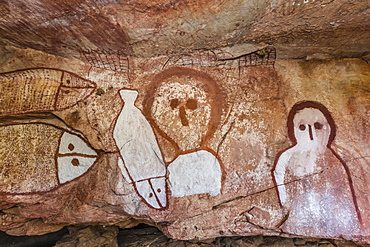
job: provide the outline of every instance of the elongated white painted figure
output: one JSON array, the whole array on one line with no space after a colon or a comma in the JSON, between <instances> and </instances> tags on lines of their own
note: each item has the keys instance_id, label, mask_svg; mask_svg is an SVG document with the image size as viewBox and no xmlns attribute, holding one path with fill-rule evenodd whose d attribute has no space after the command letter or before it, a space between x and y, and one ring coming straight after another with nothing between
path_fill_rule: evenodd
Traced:
<instances>
[{"instance_id":1,"label":"elongated white painted figure","mask_svg":"<svg viewBox=\"0 0 370 247\"><path fill-rule=\"evenodd\" d=\"M289 216L282 227L287 232L301 235L338 237L338 236L358 233L360 217L351 177L344 161L329 147L335 136L335 124L328 110L322 104L315 102L307 101L294 105L288 117L288 129L290 137L294 145L283 152L278 158L273 172L281 205L289 211Z\"/></svg>"},{"instance_id":2,"label":"elongated white painted figure","mask_svg":"<svg viewBox=\"0 0 370 247\"><path fill-rule=\"evenodd\" d=\"M215 196L219 194L221 189L221 181L222 173L220 165L216 157L211 153L205 150L202 150L178 156L168 167L169 173L169 179L170 189L173 197L180 197L197 194L208 193L212 196Z\"/></svg>"},{"instance_id":3,"label":"elongated white painted figure","mask_svg":"<svg viewBox=\"0 0 370 247\"><path fill-rule=\"evenodd\" d=\"M124 102L124 106L120 114L117 119L113 134L116 144L120 151L121 159L118 163L123 175L127 174L134 185L138 194L152 207L157 209L161 209L165 208L167 204L166 175L166 167L163 161L161 153L155 136L151 126L139 109L135 107L134 103L137 97L138 93L132 90L120 90L120 96Z\"/></svg>"}]
</instances>

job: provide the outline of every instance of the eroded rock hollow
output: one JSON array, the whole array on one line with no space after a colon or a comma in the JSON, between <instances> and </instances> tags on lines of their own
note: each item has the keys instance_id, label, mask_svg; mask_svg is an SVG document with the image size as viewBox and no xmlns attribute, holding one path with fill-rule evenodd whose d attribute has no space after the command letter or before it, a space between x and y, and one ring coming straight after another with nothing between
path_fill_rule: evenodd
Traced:
<instances>
[{"instance_id":1,"label":"eroded rock hollow","mask_svg":"<svg viewBox=\"0 0 370 247\"><path fill-rule=\"evenodd\" d=\"M370 185L370 148L370 67L368 63L370 47L369 5L367 1L181 1L54 1L40 0L26 3L22 1L3 1L0 5L0 40L1 44L0 75L0 230L12 235L37 235L57 231L65 226L79 224L115 225L125 229L141 223L154 225L171 238L185 240L214 238L224 236L242 236L257 235L343 239L370 245Z\"/></svg>"}]
</instances>

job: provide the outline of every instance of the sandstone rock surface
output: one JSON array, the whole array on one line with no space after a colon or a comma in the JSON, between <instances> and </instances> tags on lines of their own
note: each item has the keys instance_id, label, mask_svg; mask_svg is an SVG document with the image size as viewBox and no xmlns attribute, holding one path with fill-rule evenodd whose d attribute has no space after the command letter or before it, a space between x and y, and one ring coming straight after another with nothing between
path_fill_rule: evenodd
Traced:
<instances>
[{"instance_id":1,"label":"sandstone rock surface","mask_svg":"<svg viewBox=\"0 0 370 247\"><path fill-rule=\"evenodd\" d=\"M370 102L370 65L365 61L369 51L369 4L365 1L354 2L342 1L222 1L165 1L155 4L150 1L133 1L129 3L117 1L77 1L73 3L41 1L29 3L8 0L1 4L0 113L0 230L15 235L35 235L56 231L67 225L95 224L128 228L143 222L154 225L172 239L198 240L229 236L261 235L291 237L299 236L350 240L362 244L370 244L369 182ZM283 25L294 21L294 25Z\"/></svg>"},{"instance_id":2,"label":"sandstone rock surface","mask_svg":"<svg viewBox=\"0 0 370 247\"><path fill-rule=\"evenodd\" d=\"M134 0L130 1L116 0L87 1L75 0L71 2L42 0L27 2L19 0L6 0L1 3L0 16L0 35L3 40L19 47L27 47L59 55L80 59L94 66L121 71L126 71L127 55L138 57L149 57L168 54L182 54L197 50L224 48L237 44L242 48L234 47L237 52L247 53L267 44L279 46L282 57L299 58L314 54L327 54L338 57L349 56L362 56L369 52L369 3L365 0L356 1L338 0L334 1L328 0L243 0L231 1L209 0L188 0L184 1L168 0Z\"/></svg>"}]
</instances>

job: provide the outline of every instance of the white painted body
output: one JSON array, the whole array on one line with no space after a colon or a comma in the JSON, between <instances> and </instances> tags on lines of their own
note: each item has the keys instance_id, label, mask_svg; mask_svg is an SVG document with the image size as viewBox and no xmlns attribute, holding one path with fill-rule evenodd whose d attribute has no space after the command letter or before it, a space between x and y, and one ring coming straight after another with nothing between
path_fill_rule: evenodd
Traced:
<instances>
[{"instance_id":1,"label":"white painted body","mask_svg":"<svg viewBox=\"0 0 370 247\"><path fill-rule=\"evenodd\" d=\"M219 163L216 157L211 153L204 150L178 156L168 167L169 173L169 179L170 189L173 197L180 197L198 194L208 193L212 196L220 195L221 187L222 171Z\"/></svg>"},{"instance_id":2,"label":"white painted body","mask_svg":"<svg viewBox=\"0 0 370 247\"><path fill-rule=\"evenodd\" d=\"M166 197L166 188L165 184L166 168L153 130L149 123L139 109L135 107L134 103L138 94L135 90L121 90L120 95L125 104L120 114L117 119L113 134L116 144L119 149L122 160L119 160L119 166L123 174L127 174L134 185L139 195L151 206L158 209L166 207L167 202Z\"/></svg>"},{"instance_id":3,"label":"white painted body","mask_svg":"<svg viewBox=\"0 0 370 247\"><path fill-rule=\"evenodd\" d=\"M291 165L294 172L298 177L303 177L314 173L316 169L316 165L317 157L319 157L326 151L330 133L330 127L324 115L319 110L310 108L306 108L297 113L294 118L294 135L297 141L296 145L282 153L277 162L274 172L275 180L278 186L279 198L282 205L286 203L287 198L286 189L284 184L285 172L288 166ZM320 123L321 129L317 129L314 127L315 123ZM292 156L298 157L298 160L292 159ZM304 126L304 129L300 130L300 126Z\"/></svg>"},{"instance_id":4,"label":"white painted body","mask_svg":"<svg viewBox=\"0 0 370 247\"><path fill-rule=\"evenodd\" d=\"M289 217L282 226L284 230L290 233L301 235L319 236L327 236L334 237L343 234L356 234L359 226L358 219L348 178L348 175L342 163L334 153L328 146L328 142L331 130L327 120L320 110L311 108L305 108L296 114L293 121L294 125L294 133L297 143L292 147L283 152L278 159L273 173L277 185L280 203L289 210Z\"/></svg>"}]
</instances>

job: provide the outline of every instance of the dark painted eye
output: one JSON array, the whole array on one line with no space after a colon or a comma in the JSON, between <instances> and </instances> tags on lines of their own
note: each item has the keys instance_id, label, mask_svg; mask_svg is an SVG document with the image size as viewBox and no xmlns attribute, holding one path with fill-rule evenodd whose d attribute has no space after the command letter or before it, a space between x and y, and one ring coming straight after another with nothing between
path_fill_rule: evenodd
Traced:
<instances>
[{"instance_id":1,"label":"dark painted eye","mask_svg":"<svg viewBox=\"0 0 370 247\"><path fill-rule=\"evenodd\" d=\"M300 126L299 124L299 128L302 132L303 131L306 129L306 126L302 124Z\"/></svg>"},{"instance_id":2,"label":"dark painted eye","mask_svg":"<svg viewBox=\"0 0 370 247\"><path fill-rule=\"evenodd\" d=\"M75 148L73 144L71 142L68 146L68 149L71 151L73 151L74 147Z\"/></svg>"},{"instance_id":3,"label":"dark painted eye","mask_svg":"<svg viewBox=\"0 0 370 247\"><path fill-rule=\"evenodd\" d=\"M71 164L74 166L79 166L80 164L78 159L74 158L73 160L72 158Z\"/></svg>"},{"instance_id":4,"label":"dark painted eye","mask_svg":"<svg viewBox=\"0 0 370 247\"><path fill-rule=\"evenodd\" d=\"M193 99L188 99L186 103L186 107L191 110L195 110L197 107L197 100Z\"/></svg>"},{"instance_id":5,"label":"dark painted eye","mask_svg":"<svg viewBox=\"0 0 370 247\"><path fill-rule=\"evenodd\" d=\"M149 197L153 197L153 193L151 193L150 192Z\"/></svg>"},{"instance_id":6,"label":"dark painted eye","mask_svg":"<svg viewBox=\"0 0 370 247\"><path fill-rule=\"evenodd\" d=\"M170 105L172 109L175 109L179 104L180 103L178 99L173 99L170 101Z\"/></svg>"},{"instance_id":7,"label":"dark painted eye","mask_svg":"<svg viewBox=\"0 0 370 247\"><path fill-rule=\"evenodd\" d=\"M314 123L314 128L318 130L322 129L323 127L323 125L321 123L317 122Z\"/></svg>"},{"instance_id":8,"label":"dark painted eye","mask_svg":"<svg viewBox=\"0 0 370 247\"><path fill-rule=\"evenodd\" d=\"M160 187L159 189L158 187L157 192L160 193L161 191Z\"/></svg>"}]
</instances>

